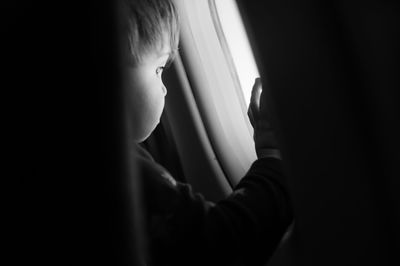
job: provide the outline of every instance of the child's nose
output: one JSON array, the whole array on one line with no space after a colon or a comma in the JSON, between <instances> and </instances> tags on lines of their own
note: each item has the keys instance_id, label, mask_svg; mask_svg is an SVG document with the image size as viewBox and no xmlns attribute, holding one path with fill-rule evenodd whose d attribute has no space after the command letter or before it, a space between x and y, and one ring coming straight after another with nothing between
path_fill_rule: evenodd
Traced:
<instances>
[{"instance_id":1,"label":"child's nose","mask_svg":"<svg viewBox=\"0 0 400 266\"><path fill-rule=\"evenodd\" d=\"M167 89L163 83L162 88L164 94L164 98L167 94Z\"/></svg>"}]
</instances>

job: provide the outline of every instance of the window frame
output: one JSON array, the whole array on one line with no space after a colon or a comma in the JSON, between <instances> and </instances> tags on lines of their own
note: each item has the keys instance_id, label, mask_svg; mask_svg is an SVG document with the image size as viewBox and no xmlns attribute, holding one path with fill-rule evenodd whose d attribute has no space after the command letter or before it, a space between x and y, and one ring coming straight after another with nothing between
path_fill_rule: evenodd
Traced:
<instances>
[{"instance_id":1,"label":"window frame","mask_svg":"<svg viewBox=\"0 0 400 266\"><path fill-rule=\"evenodd\" d=\"M253 138L253 130L247 116L247 108L244 104L244 98L237 79L232 74L232 65L224 50L223 45L218 34L212 7L212 1L208 0L189 1L181 0L175 0L176 4L180 13L182 22L180 52L182 59L195 101L203 122L209 139L215 154L214 160L218 161L225 175L231 186L235 186L245 174L256 157Z\"/></svg>"}]
</instances>

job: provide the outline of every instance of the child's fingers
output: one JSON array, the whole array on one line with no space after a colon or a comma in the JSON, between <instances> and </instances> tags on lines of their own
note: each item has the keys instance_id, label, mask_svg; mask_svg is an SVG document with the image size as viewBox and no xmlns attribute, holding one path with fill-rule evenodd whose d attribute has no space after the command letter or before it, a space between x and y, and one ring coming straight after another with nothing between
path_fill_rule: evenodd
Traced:
<instances>
[{"instance_id":1,"label":"child's fingers","mask_svg":"<svg viewBox=\"0 0 400 266\"><path fill-rule=\"evenodd\" d=\"M259 119L260 105L261 86L261 82L260 78L257 78L254 84L252 89L250 102L247 114L249 118L250 122L254 129L256 126L256 121Z\"/></svg>"},{"instance_id":2,"label":"child's fingers","mask_svg":"<svg viewBox=\"0 0 400 266\"><path fill-rule=\"evenodd\" d=\"M251 106L249 106L247 114L249 118L250 122L254 129L255 125L254 116L251 108L249 107Z\"/></svg>"},{"instance_id":3,"label":"child's fingers","mask_svg":"<svg viewBox=\"0 0 400 266\"><path fill-rule=\"evenodd\" d=\"M250 102L250 106L252 106L257 110L259 110L260 104L260 96L262 91L261 80L260 78L256 78L255 82L252 89L251 97Z\"/></svg>"},{"instance_id":4,"label":"child's fingers","mask_svg":"<svg viewBox=\"0 0 400 266\"><path fill-rule=\"evenodd\" d=\"M253 122L258 119L259 114L260 110L260 96L262 91L261 82L260 78L257 78L253 86L251 96L248 113L251 114Z\"/></svg>"}]
</instances>

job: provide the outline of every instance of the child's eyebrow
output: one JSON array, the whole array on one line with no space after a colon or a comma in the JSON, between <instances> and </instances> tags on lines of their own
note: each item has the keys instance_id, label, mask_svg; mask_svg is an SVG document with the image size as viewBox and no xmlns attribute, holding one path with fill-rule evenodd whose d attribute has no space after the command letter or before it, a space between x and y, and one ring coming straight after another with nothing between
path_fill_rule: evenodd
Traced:
<instances>
[{"instance_id":1,"label":"child's eyebrow","mask_svg":"<svg viewBox=\"0 0 400 266\"><path fill-rule=\"evenodd\" d=\"M178 53L178 49L176 49L172 50L170 53L169 51L169 56L165 66L166 67L168 68L173 62L175 58L177 53Z\"/></svg>"}]
</instances>

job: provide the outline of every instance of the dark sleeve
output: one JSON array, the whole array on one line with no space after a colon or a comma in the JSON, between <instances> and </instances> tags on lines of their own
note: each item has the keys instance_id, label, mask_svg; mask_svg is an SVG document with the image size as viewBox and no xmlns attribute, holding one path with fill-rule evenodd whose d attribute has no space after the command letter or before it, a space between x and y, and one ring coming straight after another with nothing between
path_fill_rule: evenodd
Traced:
<instances>
[{"instance_id":1,"label":"dark sleeve","mask_svg":"<svg viewBox=\"0 0 400 266\"><path fill-rule=\"evenodd\" d=\"M147 208L149 210L148 225L150 240L149 250L151 265L250 265L254 266L264 265L276 248L290 223L292 218L290 204L286 193L281 164L280 160L265 157L254 162L246 175L235 188L232 194L226 199L215 204L205 200L202 195L193 192L189 185L175 182L162 167L147 165L153 170L145 170L144 179Z\"/></svg>"}]
</instances>

